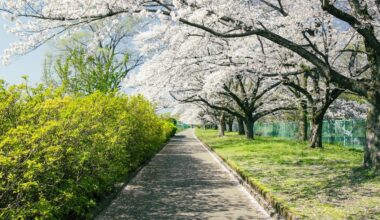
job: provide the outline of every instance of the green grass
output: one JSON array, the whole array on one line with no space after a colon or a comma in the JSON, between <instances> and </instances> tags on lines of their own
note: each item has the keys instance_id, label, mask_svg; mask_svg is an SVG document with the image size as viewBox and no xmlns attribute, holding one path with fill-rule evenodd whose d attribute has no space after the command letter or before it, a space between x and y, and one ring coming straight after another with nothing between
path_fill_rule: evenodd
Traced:
<instances>
[{"instance_id":1,"label":"green grass","mask_svg":"<svg viewBox=\"0 0 380 220\"><path fill-rule=\"evenodd\" d=\"M195 134L206 143L218 154L246 175L272 197L279 201L294 214L304 219L380 219L380 176L372 171L361 169L363 153L361 150L338 146L326 145L324 149L311 149L304 143L276 138L258 137L254 140L248 140L234 133L227 133L226 137L218 138L216 130L203 130L197 129Z\"/></svg>"}]
</instances>

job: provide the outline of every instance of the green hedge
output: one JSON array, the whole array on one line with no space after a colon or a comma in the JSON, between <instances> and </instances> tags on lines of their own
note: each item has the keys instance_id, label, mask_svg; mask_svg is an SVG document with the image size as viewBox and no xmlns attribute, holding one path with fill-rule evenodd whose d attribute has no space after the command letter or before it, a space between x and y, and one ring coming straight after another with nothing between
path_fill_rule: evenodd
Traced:
<instances>
[{"instance_id":1,"label":"green hedge","mask_svg":"<svg viewBox=\"0 0 380 220\"><path fill-rule=\"evenodd\" d=\"M115 183L155 154L166 140L173 134L174 125L168 120L157 116L153 108L147 100L140 96L129 97L125 95L95 93L85 97L66 96L57 91L51 91L40 88L29 89L25 86L15 86L6 88L0 83L0 215L0 219L25 219L90 218L89 211L107 193L113 190Z\"/></svg>"}]
</instances>

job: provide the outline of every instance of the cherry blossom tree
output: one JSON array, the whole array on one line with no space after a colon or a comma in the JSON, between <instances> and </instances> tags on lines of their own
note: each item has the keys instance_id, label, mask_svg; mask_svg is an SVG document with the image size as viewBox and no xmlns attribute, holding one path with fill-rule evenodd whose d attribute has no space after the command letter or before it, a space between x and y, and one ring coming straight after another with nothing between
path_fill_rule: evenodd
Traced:
<instances>
[{"instance_id":1,"label":"cherry blossom tree","mask_svg":"<svg viewBox=\"0 0 380 220\"><path fill-rule=\"evenodd\" d=\"M368 107L368 106L365 102L361 101L354 100L342 98L339 98L332 104L326 113L326 118L331 120L332 119L347 119L347 118L355 120L365 120L367 115Z\"/></svg>"},{"instance_id":2,"label":"cherry blossom tree","mask_svg":"<svg viewBox=\"0 0 380 220\"><path fill-rule=\"evenodd\" d=\"M203 113L203 109L201 106L192 104L179 104L174 107L171 113L172 116L176 116L181 122L188 124L200 124L202 120L201 113L202 111Z\"/></svg>"},{"instance_id":3,"label":"cherry blossom tree","mask_svg":"<svg viewBox=\"0 0 380 220\"><path fill-rule=\"evenodd\" d=\"M380 168L380 56L379 25L380 3L376 0L313 0L309 1L299 0L222 0L218 1L206 0L136 0L106 1L70 0L55 1L41 0L34 1L12 0L3 2L0 9L16 24L8 29L20 37L21 41L13 45L5 54L6 59L13 54L23 54L51 39L63 33L69 34L97 20L104 19L110 24L118 22L121 17L133 14L156 16L168 23L178 27L182 24L187 25L224 39L252 39L255 35L267 40L298 55L301 61L316 68L320 75L331 82L335 87L352 92L366 98L369 104L369 109L367 121L367 140L368 144L365 149L364 166ZM325 46L326 38L336 43ZM109 26L104 26L104 32L108 31ZM200 32L195 32L203 36L207 34Z\"/></svg>"},{"instance_id":4,"label":"cherry blossom tree","mask_svg":"<svg viewBox=\"0 0 380 220\"><path fill-rule=\"evenodd\" d=\"M153 30L154 34L145 33L137 37L142 45L152 40L153 35L155 39L164 38L158 43L167 42L165 47L150 45L150 48L142 48L147 51L160 49L160 52L155 55L142 66L136 78L138 87L141 92L153 99L163 96L168 92L179 102L203 103L209 107L224 112L219 117L220 135L223 135L227 114L237 117L240 122L244 121L248 138L253 139L253 123L260 118L277 111L289 108L283 100L276 98L268 99L281 84L281 79L266 77L261 72L272 72L282 65L272 57L267 57L264 52L274 50L256 38L232 43L227 40L216 38L211 35L198 33L193 29L187 30L183 27L164 26L165 28L155 26ZM253 40L258 42L251 47L245 46ZM156 29L165 30L163 38ZM169 38L165 37L168 32L172 34ZM270 62L274 65L267 66L265 62ZM243 132L242 125L239 132ZM174 38L176 42L171 42Z\"/></svg>"},{"instance_id":5,"label":"cherry blossom tree","mask_svg":"<svg viewBox=\"0 0 380 220\"><path fill-rule=\"evenodd\" d=\"M268 6L268 10L272 11L272 20L269 16L270 12L258 9L258 0L250 4L256 8L251 10L257 12L250 15L243 13L237 16L218 9L207 12L208 22L203 17L201 22L187 18L181 20L187 24L199 28L220 37L229 38L237 38L255 35L263 37L296 53L319 69L320 73L331 80L336 86L353 92L366 98L370 104L367 121L367 144L365 148L364 167L380 167L380 71L380 42L378 38L379 28L379 1L369 0L360 1L356 0L338 1L323 0L319 1L278 1L276 5L266 1L261 1L262 5ZM311 29L312 34L318 29L322 29L327 25L333 25L334 20L342 25L336 24L335 34L326 37L341 39L341 43L335 46L334 51L344 52L352 58L346 63L344 59L331 60L330 51L323 50L323 45L318 45L318 41L311 41L306 34ZM189 5L187 6L199 10L199 5ZM364 63L358 67L357 63Z\"/></svg>"},{"instance_id":6,"label":"cherry blossom tree","mask_svg":"<svg viewBox=\"0 0 380 220\"><path fill-rule=\"evenodd\" d=\"M287 78L284 83L286 85L292 90L296 90L292 93L300 92L307 100L310 108L311 121L311 125L310 146L313 148L318 147L322 147L322 130L324 117L330 105L345 91L339 88L332 88L329 83L325 78L321 77L319 73L315 73L314 71L307 71L305 74L308 79L309 79L307 84L308 86L303 86L299 84L298 78L293 79Z\"/></svg>"}]
</instances>

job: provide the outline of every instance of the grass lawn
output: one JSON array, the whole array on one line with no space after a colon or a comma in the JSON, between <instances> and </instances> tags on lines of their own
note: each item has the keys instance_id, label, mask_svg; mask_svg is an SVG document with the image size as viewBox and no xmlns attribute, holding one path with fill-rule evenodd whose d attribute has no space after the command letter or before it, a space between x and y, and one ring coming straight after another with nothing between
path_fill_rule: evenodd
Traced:
<instances>
[{"instance_id":1,"label":"grass lawn","mask_svg":"<svg viewBox=\"0 0 380 220\"><path fill-rule=\"evenodd\" d=\"M304 143L276 138L258 137L254 140L248 140L234 133L227 133L226 137L218 138L216 130L205 130L197 129L196 133L199 138L210 146L218 154L241 169L247 175L259 184L274 198L289 208L292 213L304 219L380 219L380 174L376 175L373 171L365 171L361 167L363 152L359 150L336 146L326 145L324 149L311 149Z\"/></svg>"}]
</instances>

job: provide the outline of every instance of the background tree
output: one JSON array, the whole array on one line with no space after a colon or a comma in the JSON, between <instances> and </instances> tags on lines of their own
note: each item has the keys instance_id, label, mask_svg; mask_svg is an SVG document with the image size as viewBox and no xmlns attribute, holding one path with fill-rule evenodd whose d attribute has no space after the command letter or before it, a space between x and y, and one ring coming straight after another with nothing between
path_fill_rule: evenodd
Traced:
<instances>
[{"instance_id":1,"label":"background tree","mask_svg":"<svg viewBox=\"0 0 380 220\"><path fill-rule=\"evenodd\" d=\"M71 37L57 41L54 47L54 52L47 55L45 59L44 66L43 80L45 84L55 87L60 86L64 86L69 93L91 94L96 91L100 91L106 93L119 90L122 82L126 77L129 72L141 64L141 57L131 56L131 37L134 31L133 26L137 21L133 21L123 22L119 25L115 25L112 32L103 37L98 39L94 46L89 44L92 35L99 35L100 27L104 22L98 22L93 24Z\"/></svg>"},{"instance_id":2,"label":"background tree","mask_svg":"<svg viewBox=\"0 0 380 220\"><path fill-rule=\"evenodd\" d=\"M96 91L100 91L106 93L119 90L123 79L127 76L128 72L136 66L134 65L130 67L128 66L129 56L126 54L123 60L116 60L114 52L106 50L98 52L96 55L89 55L81 48L67 51L66 57L57 58L55 61L53 74L57 76L60 81L54 84L61 84L71 93L90 94Z\"/></svg>"}]
</instances>

